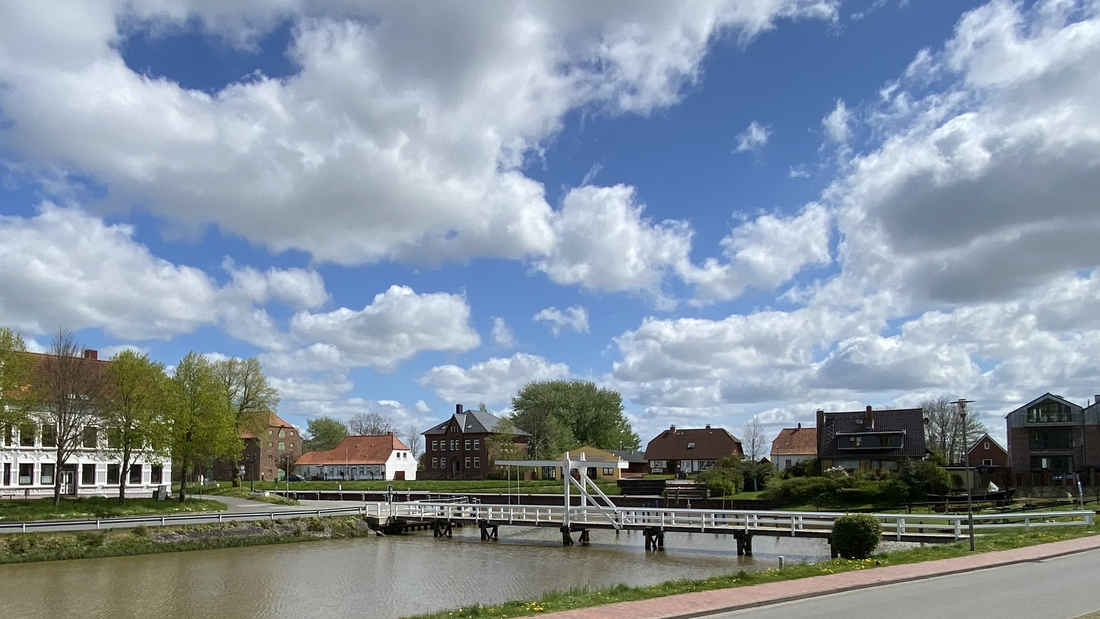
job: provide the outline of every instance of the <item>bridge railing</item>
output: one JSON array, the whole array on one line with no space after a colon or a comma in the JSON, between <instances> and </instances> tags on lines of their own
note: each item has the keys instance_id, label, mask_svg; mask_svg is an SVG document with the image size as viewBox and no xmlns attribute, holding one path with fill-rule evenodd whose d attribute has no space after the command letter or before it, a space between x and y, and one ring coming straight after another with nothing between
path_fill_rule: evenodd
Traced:
<instances>
[{"instance_id":1,"label":"bridge railing","mask_svg":"<svg viewBox=\"0 0 1100 619\"><path fill-rule=\"evenodd\" d=\"M748 532L796 535L809 532L830 533L836 519L846 514L841 512L761 511L660 508L602 508L591 506L569 507L569 521L575 525L608 525L608 518L624 528L695 529L701 531L742 530ZM501 505L471 504L464 505L417 502L389 504L389 515L397 518L483 520L522 525L542 525L564 522L565 506ZM967 528L968 522L966 514L910 514L870 513L882 524L884 537L899 540L908 535L941 536L959 540ZM978 514L974 516L974 530L1092 525L1095 519L1095 511L1071 511L994 514Z\"/></svg>"}]
</instances>

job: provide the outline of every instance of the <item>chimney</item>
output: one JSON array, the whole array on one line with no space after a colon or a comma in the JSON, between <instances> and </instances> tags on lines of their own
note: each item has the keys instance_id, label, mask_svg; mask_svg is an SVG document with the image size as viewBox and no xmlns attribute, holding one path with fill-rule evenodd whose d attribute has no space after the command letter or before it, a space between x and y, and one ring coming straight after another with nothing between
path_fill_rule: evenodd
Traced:
<instances>
[{"instance_id":1,"label":"chimney","mask_svg":"<svg viewBox=\"0 0 1100 619\"><path fill-rule=\"evenodd\" d=\"M865 416L867 429L874 429L874 421L873 408L869 404L866 408Z\"/></svg>"},{"instance_id":2,"label":"chimney","mask_svg":"<svg viewBox=\"0 0 1100 619\"><path fill-rule=\"evenodd\" d=\"M1096 404L1096 403L1100 403L1100 394L1098 394L1094 396L1094 398L1093 403Z\"/></svg>"},{"instance_id":3,"label":"chimney","mask_svg":"<svg viewBox=\"0 0 1100 619\"><path fill-rule=\"evenodd\" d=\"M801 427L802 427L800 422L799 422L796 429L799 429L800 431Z\"/></svg>"},{"instance_id":4,"label":"chimney","mask_svg":"<svg viewBox=\"0 0 1100 619\"><path fill-rule=\"evenodd\" d=\"M462 404L456 404L456 414L461 414L463 413L463 409Z\"/></svg>"},{"instance_id":5,"label":"chimney","mask_svg":"<svg viewBox=\"0 0 1100 619\"><path fill-rule=\"evenodd\" d=\"M705 427L705 429L710 430L711 428L711 424L706 424Z\"/></svg>"},{"instance_id":6,"label":"chimney","mask_svg":"<svg viewBox=\"0 0 1100 619\"><path fill-rule=\"evenodd\" d=\"M675 425L671 425L670 428L670 432L674 433L676 429L676 427Z\"/></svg>"},{"instance_id":7,"label":"chimney","mask_svg":"<svg viewBox=\"0 0 1100 619\"><path fill-rule=\"evenodd\" d=\"M97 350L91 349L85 349L83 352L83 359L95 360L99 359L98 358L98 354Z\"/></svg>"}]
</instances>

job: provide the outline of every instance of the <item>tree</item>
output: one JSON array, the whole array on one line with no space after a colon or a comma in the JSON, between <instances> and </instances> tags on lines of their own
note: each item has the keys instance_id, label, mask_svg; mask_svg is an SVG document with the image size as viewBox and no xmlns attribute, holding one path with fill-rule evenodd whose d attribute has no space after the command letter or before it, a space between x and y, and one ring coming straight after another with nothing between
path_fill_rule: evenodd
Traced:
<instances>
[{"instance_id":1,"label":"tree","mask_svg":"<svg viewBox=\"0 0 1100 619\"><path fill-rule=\"evenodd\" d=\"M376 412L364 412L360 411L352 415L348 422L347 427L349 432L354 435L381 435L396 431L396 426L391 418Z\"/></svg>"},{"instance_id":2,"label":"tree","mask_svg":"<svg viewBox=\"0 0 1100 619\"><path fill-rule=\"evenodd\" d=\"M760 467L760 461L768 452L768 443L764 428L758 418L755 416L745 422L742 439L742 445L746 458L746 473L753 483L753 490L758 492L759 488L757 472Z\"/></svg>"},{"instance_id":3,"label":"tree","mask_svg":"<svg viewBox=\"0 0 1100 619\"><path fill-rule=\"evenodd\" d=\"M247 413L275 411L280 401L279 391L270 385L258 359L252 357L247 359L233 358L223 359L212 364L212 370L231 404L240 425L243 429L251 421ZM254 415L251 419L266 425L266 419ZM259 433L264 427L250 427L246 429Z\"/></svg>"},{"instance_id":4,"label":"tree","mask_svg":"<svg viewBox=\"0 0 1100 619\"><path fill-rule=\"evenodd\" d=\"M108 383L101 413L102 420L108 431L107 449L120 462L119 491L119 504L124 503L126 483L131 465L139 453L145 452L154 457L166 455L169 441L169 427L165 410L168 381L163 364L153 361L145 354L139 354L131 350L124 350L112 357L108 373Z\"/></svg>"},{"instance_id":5,"label":"tree","mask_svg":"<svg viewBox=\"0 0 1100 619\"><path fill-rule=\"evenodd\" d=\"M25 343L20 334L7 327L0 327L0 429L6 429L24 420L26 399L24 392L30 381L31 358L26 353Z\"/></svg>"},{"instance_id":6,"label":"tree","mask_svg":"<svg viewBox=\"0 0 1100 619\"><path fill-rule=\"evenodd\" d=\"M733 495L739 493L743 487L745 478L744 471L744 462L738 458L728 456L719 460L711 467L698 474L698 480L706 486L713 497Z\"/></svg>"},{"instance_id":7,"label":"tree","mask_svg":"<svg viewBox=\"0 0 1100 619\"><path fill-rule=\"evenodd\" d=\"M321 416L307 421L307 432L309 436L305 446L308 451L326 451L334 449L348 434L348 428L344 423L327 416Z\"/></svg>"},{"instance_id":8,"label":"tree","mask_svg":"<svg viewBox=\"0 0 1100 619\"><path fill-rule=\"evenodd\" d=\"M54 506L60 505L62 469L77 449L87 446L99 448L99 420L107 378L103 367L97 361L81 358L82 346L77 343L72 332L62 329L56 333L42 362L32 398L44 422L43 445L54 449ZM53 431L47 439L46 431Z\"/></svg>"},{"instance_id":9,"label":"tree","mask_svg":"<svg viewBox=\"0 0 1100 619\"><path fill-rule=\"evenodd\" d=\"M558 457L565 451L581 446L589 446L605 449L638 449L641 442L623 413L620 393L600 387L590 381L566 380L528 382L512 399L513 413L512 420L516 426L530 434L530 447L535 457Z\"/></svg>"},{"instance_id":10,"label":"tree","mask_svg":"<svg viewBox=\"0 0 1100 619\"><path fill-rule=\"evenodd\" d=\"M239 458L243 448L235 409L215 371L212 363L192 350L180 361L169 384L167 411L171 427L170 448L173 460L179 468L181 475L179 502L185 501L188 476L196 462L222 458L235 460Z\"/></svg>"},{"instance_id":11,"label":"tree","mask_svg":"<svg viewBox=\"0 0 1100 619\"><path fill-rule=\"evenodd\" d=\"M414 459L419 460L420 456L423 452L423 438L417 424L410 424L400 438L410 450Z\"/></svg>"},{"instance_id":12,"label":"tree","mask_svg":"<svg viewBox=\"0 0 1100 619\"><path fill-rule=\"evenodd\" d=\"M523 460L526 456L522 444L515 442L515 425L510 417L502 417L492 433L487 435L484 440L487 452L487 459L494 464L498 460ZM499 468L495 472L499 474L501 472Z\"/></svg>"},{"instance_id":13,"label":"tree","mask_svg":"<svg viewBox=\"0 0 1100 619\"><path fill-rule=\"evenodd\" d=\"M948 400L945 395L921 402L924 418L928 420L925 425L926 444L929 450L943 457L947 463L954 464L963 461L964 432L967 446L973 445L988 429L976 414L967 414L964 426L957 404Z\"/></svg>"}]
</instances>

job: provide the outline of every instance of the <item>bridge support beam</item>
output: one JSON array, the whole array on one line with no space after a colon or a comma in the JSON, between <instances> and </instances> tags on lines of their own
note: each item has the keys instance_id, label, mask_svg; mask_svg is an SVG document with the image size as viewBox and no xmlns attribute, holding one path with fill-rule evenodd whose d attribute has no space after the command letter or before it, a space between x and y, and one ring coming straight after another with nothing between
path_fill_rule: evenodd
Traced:
<instances>
[{"instance_id":1,"label":"bridge support beam","mask_svg":"<svg viewBox=\"0 0 1100 619\"><path fill-rule=\"evenodd\" d=\"M481 534L481 541L489 541L498 540L498 525L491 525L483 521L479 522L479 526Z\"/></svg>"},{"instance_id":2,"label":"bridge support beam","mask_svg":"<svg viewBox=\"0 0 1100 619\"><path fill-rule=\"evenodd\" d=\"M562 540L563 546L570 546L575 545L573 541L570 534L570 527L566 526L561 526L559 530L560 530L562 536Z\"/></svg>"},{"instance_id":3,"label":"bridge support beam","mask_svg":"<svg viewBox=\"0 0 1100 619\"><path fill-rule=\"evenodd\" d=\"M752 544L753 534L746 532L739 531L734 533L736 542L737 554L740 556L753 556Z\"/></svg>"},{"instance_id":4,"label":"bridge support beam","mask_svg":"<svg viewBox=\"0 0 1100 619\"><path fill-rule=\"evenodd\" d=\"M658 528L648 528L644 530L645 542L645 550L664 550L664 531Z\"/></svg>"},{"instance_id":5,"label":"bridge support beam","mask_svg":"<svg viewBox=\"0 0 1100 619\"><path fill-rule=\"evenodd\" d=\"M438 538L442 537L451 538L453 537L453 523L449 520L440 520L433 520L433 537Z\"/></svg>"},{"instance_id":6,"label":"bridge support beam","mask_svg":"<svg viewBox=\"0 0 1100 619\"><path fill-rule=\"evenodd\" d=\"M590 543L589 533L589 529L581 529L580 532L579 543L586 545Z\"/></svg>"}]
</instances>

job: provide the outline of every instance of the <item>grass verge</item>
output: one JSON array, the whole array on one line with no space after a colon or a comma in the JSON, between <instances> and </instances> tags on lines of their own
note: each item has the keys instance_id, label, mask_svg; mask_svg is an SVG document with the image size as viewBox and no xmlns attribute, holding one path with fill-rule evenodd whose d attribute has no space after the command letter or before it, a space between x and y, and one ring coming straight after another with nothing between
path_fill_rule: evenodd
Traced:
<instances>
[{"instance_id":1,"label":"grass verge","mask_svg":"<svg viewBox=\"0 0 1100 619\"><path fill-rule=\"evenodd\" d=\"M0 536L0 564L73 559L124 556L239 547L311 541L326 539L342 539L374 535L364 520L353 517L305 518L281 521L264 521L185 526L147 527L140 526L129 530L115 529L95 531L12 534Z\"/></svg>"},{"instance_id":2,"label":"grass verge","mask_svg":"<svg viewBox=\"0 0 1100 619\"><path fill-rule=\"evenodd\" d=\"M879 566L896 565L951 558L970 554L967 541L880 554L869 560L849 560L839 559L816 563L789 565L781 570L771 568L761 571L745 571L699 580L677 580L650 586L634 587L623 585L598 590L582 589L547 593L537 600L527 601L513 601L498 605L486 606L479 605L417 616L411 619L501 619L532 616L544 613L597 606L614 603L649 599L678 594L755 585L872 568ZM1044 530L1007 530L998 534L982 536L976 540L976 552L987 552L1017 548L1092 535L1100 534L1100 523L1089 527L1061 527Z\"/></svg>"},{"instance_id":3,"label":"grass verge","mask_svg":"<svg viewBox=\"0 0 1100 619\"><path fill-rule=\"evenodd\" d=\"M290 491L332 490L385 492L391 484L395 493L403 493L409 490L416 492L447 493L459 494L472 493L498 493L517 492L517 482L504 480L413 480L409 481L315 481L289 482ZM518 485L518 492L522 494L560 494L564 491L562 481L548 480L550 481L521 481ZM255 482L255 490L286 490L287 486L286 482L269 482ZM614 482L601 481L597 483L604 492L618 494L618 485Z\"/></svg>"},{"instance_id":4,"label":"grass verge","mask_svg":"<svg viewBox=\"0 0 1100 619\"><path fill-rule=\"evenodd\" d=\"M238 487L226 486L228 487L210 488L206 488L204 493L208 495L232 497L265 503L278 505L293 506L300 505L299 501L275 495L254 494L244 487Z\"/></svg>"},{"instance_id":5,"label":"grass verge","mask_svg":"<svg viewBox=\"0 0 1100 619\"><path fill-rule=\"evenodd\" d=\"M77 498L62 498L59 507L53 507L52 498L21 500L0 500L0 521L11 522L56 519L104 518L109 517L208 511L217 511L226 509L225 504L215 500L199 499L189 499L182 504L175 500L159 501L148 498L132 498L120 505L116 497L81 497Z\"/></svg>"}]
</instances>

